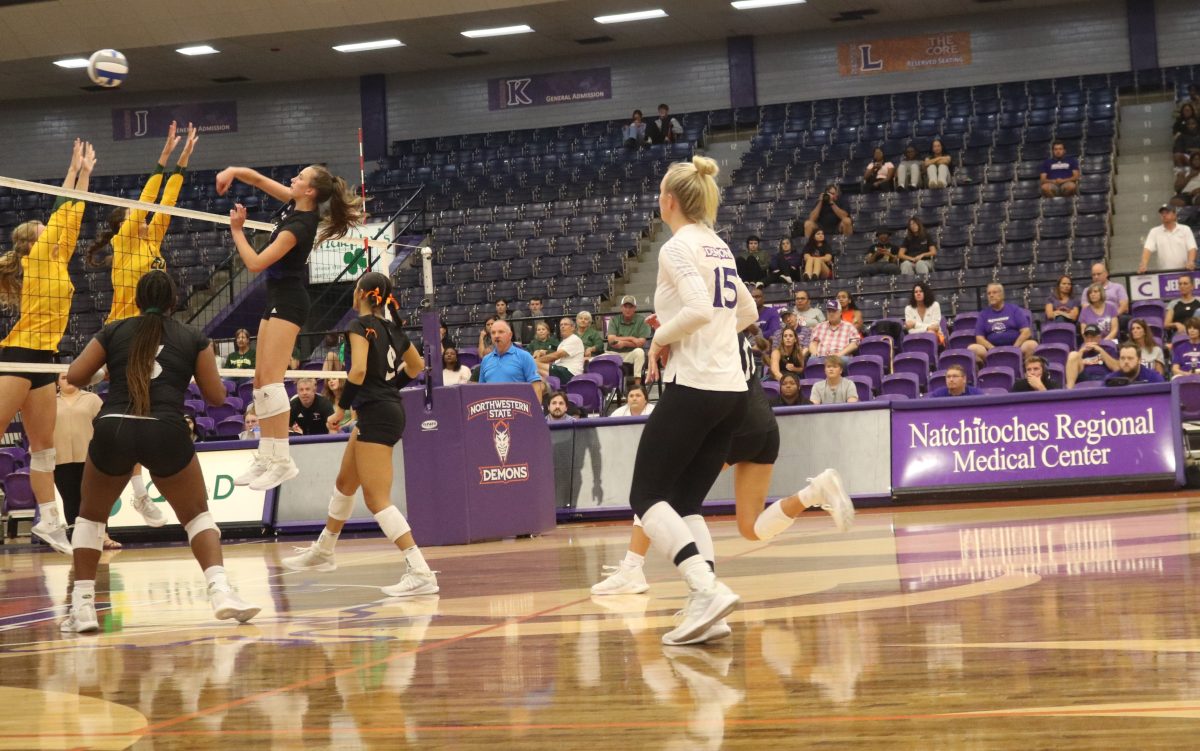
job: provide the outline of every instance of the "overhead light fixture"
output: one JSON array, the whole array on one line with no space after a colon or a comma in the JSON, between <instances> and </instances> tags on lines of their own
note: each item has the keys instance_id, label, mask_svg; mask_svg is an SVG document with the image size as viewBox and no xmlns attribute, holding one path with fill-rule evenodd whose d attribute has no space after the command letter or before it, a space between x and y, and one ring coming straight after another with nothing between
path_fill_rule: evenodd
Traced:
<instances>
[{"instance_id":1,"label":"overhead light fixture","mask_svg":"<svg viewBox=\"0 0 1200 751\"><path fill-rule=\"evenodd\" d=\"M393 38L387 39L339 45L333 46L333 49L340 52L357 52L406 46L400 40Z\"/></svg>"},{"instance_id":2,"label":"overhead light fixture","mask_svg":"<svg viewBox=\"0 0 1200 751\"><path fill-rule=\"evenodd\" d=\"M644 20L667 17L668 15L664 10L660 9L647 10L594 17L594 21L601 24L609 24Z\"/></svg>"},{"instance_id":3,"label":"overhead light fixture","mask_svg":"<svg viewBox=\"0 0 1200 751\"><path fill-rule=\"evenodd\" d=\"M87 67L89 61L85 58L67 58L69 59L56 60L53 64L59 67L70 69L83 68Z\"/></svg>"},{"instance_id":4,"label":"overhead light fixture","mask_svg":"<svg viewBox=\"0 0 1200 751\"><path fill-rule=\"evenodd\" d=\"M529 33L535 31L529 25L518 25L485 29L468 30L460 33L467 38L479 38L518 34Z\"/></svg>"},{"instance_id":5,"label":"overhead light fixture","mask_svg":"<svg viewBox=\"0 0 1200 751\"><path fill-rule=\"evenodd\" d=\"M746 10L797 4L804 4L808 0L732 0L731 5L735 8L741 10Z\"/></svg>"},{"instance_id":6,"label":"overhead light fixture","mask_svg":"<svg viewBox=\"0 0 1200 751\"><path fill-rule=\"evenodd\" d=\"M177 53L189 56L199 56L219 53L219 51L209 45L198 45L176 49Z\"/></svg>"}]
</instances>

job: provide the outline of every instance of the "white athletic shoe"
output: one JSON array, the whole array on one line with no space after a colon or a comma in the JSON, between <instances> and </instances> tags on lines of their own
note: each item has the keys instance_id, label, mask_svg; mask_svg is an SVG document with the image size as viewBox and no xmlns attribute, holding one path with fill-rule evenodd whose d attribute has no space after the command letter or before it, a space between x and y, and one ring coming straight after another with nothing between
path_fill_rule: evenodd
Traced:
<instances>
[{"instance_id":1,"label":"white athletic shoe","mask_svg":"<svg viewBox=\"0 0 1200 751\"><path fill-rule=\"evenodd\" d=\"M433 571L418 572L409 570L400 580L397 584L380 588L382 592L389 597L407 597L421 595L426 595L438 593L440 589Z\"/></svg>"},{"instance_id":2,"label":"white athletic shoe","mask_svg":"<svg viewBox=\"0 0 1200 751\"><path fill-rule=\"evenodd\" d=\"M236 619L240 623L246 623L260 612L261 608L246 602L230 589L226 588L209 587L209 596L216 618L220 620Z\"/></svg>"},{"instance_id":3,"label":"white athletic shoe","mask_svg":"<svg viewBox=\"0 0 1200 751\"><path fill-rule=\"evenodd\" d=\"M689 640L674 642L676 641L668 642L666 636L663 637L663 644L667 646L681 646L692 645L715 642L728 638L732 633L731 629L725 619L721 618L710 626L705 632ZM677 622L681 622L684 615L684 611L680 611L676 614Z\"/></svg>"},{"instance_id":4,"label":"white athletic shoe","mask_svg":"<svg viewBox=\"0 0 1200 751\"><path fill-rule=\"evenodd\" d=\"M853 504L845 490L840 474L834 469L830 468L825 470L809 481L824 499L820 507L829 512L838 530L845 533L853 524L855 512Z\"/></svg>"},{"instance_id":5,"label":"white athletic shoe","mask_svg":"<svg viewBox=\"0 0 1200 751\"><path fill-rule=\"evenodd\" d=\"M603 565L603 573L607 575L606 578L592 586L590 591L594 595L640 594L650 590L642 566L628 566L623 563L617 566Z\"/></svg>"},{"instance_id":6,"label":"white athletic shoe","mask_svg":"<svg viewBox=\"0 0 1200 751\"><path fill-rule=\"evenodd\" d=\"M135 498L130 504L142 517L147 525L154 528L158 528L166 525L166 517L156 504L152 501L148 495L144 495Z\"/></svg>"},{"instance_id":7,"label":"white athletic shoe","mask_svg":"<svg viewBox=\"0 0 1200 751\"><path fill-rule=\"evenodd\" d=\"M245 472L234 479L235 486L245 486L249 484L270 468L271 464L271 457L261 452L255 452L253 460Z\"/></svg>"},{"instance_id":8,"label":"white athletic shoe","mask_svg":"<svg viewBox=\"0 0 1200 751\"><path fill-rule=\"evenodd\" d=\"M337 569L333 552L324 550L315 541L307 547L296 547L299 554L281 559L280 563L286 568L296 571L306 571L331 572Z\"/></svg>"},{"instance_id":9,"label":"white athletic shoe","mask_svg":"<svg viewBox=\"0 0 1200 751\"><path fill-rule=\"evenodd\" d=\"M61 524L53 525L49 520L43 519L33 526L30 533L44 541L57 552L67 555L73 555L73 549L67 534L67 527Z\"/></svg>"},{"instance_id":10,"label":"white athletic shoe","mask_svg":"<svg viewBox=\"0 0 1200 751\"><path fill-rule=\"evenodd\" d=\"M98 619L93 596L83 597L76 595L67 616L60 624L60 631L66 633L85 633L99 631Z\"/></svg>"},{"instance_id":11,"label":"white athletic shoe","mask_svg":"<svg viewBox=\"0 0 1200 751\"><path fill-rule=\"evenodd\" d=\"M661 643L671 646L692 643L699 637L703 636L719 621L729 614L736 606L741 598L729 589L724 583L717 581L705 590L691 592L683 609L682 620L677 627L663 635Z\"/></svg>"},{"instance_id":12,"label":"white athletic shoe","mask_svg":"<svg viewBox=\"0 0 1200 751\"><path fill-rule=\"evenodd\" d=\"M295 477L299 474L299 468L290 457L271 457L268 469L249 482L249 489L256 491L264 491L274 488Z\"/></svg>"}]
</instances>

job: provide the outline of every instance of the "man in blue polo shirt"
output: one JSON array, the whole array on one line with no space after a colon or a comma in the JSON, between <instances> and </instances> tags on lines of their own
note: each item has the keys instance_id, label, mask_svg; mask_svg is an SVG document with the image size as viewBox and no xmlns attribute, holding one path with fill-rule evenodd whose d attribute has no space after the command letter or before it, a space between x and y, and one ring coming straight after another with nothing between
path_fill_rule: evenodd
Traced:
<instances>
[{"instance_id":1,"label":"man in blue polo shirt","mask_svg":"<svg viewBox=\"0 0 1200 751\"><path fill-rule=\"evenodd\" d=\"M1041 190L1043 197L1067 197L1074 196L1077 192L1080 175L1080 170L1077 158L1066 155L1065 146L1060 140L1052 143L1052 156L1043 161L1040 171Z\"/></svg>"},{"instance_id":2,"label":"man in blue polo shirt","mask_svg":"<svg viewBox=\"0 0 1200 751\"><path fill-rule=\"evenodd\" d=\"M1021 307L1005 302L1004 286L996 282L987 286L988 305L980 311L976 326L976 342L967 347L974 354L978 364L983 366L988 351L999 346L1014 346L1022 349L1022 358L1031 354L1038 347L1037 343L1032 337L1029 313Z\"/></svg>"},{"instance_id":3,"label":"man in blue polo shirt","mask_svg":"<svg viewBox=\"0 0 1200 751\"><path fill-rule=\"evenodd\" d=\"M976 387L969 385L965 370L961 365L953 364L946 369L945 378L945 386L933 390L927 395L931 398L955 397L981 395L982 391Z\"/></svg>"},{"instance_id":4,"label":"man in blue polo shirt","mask_svg":"<svg viewBox=\"0 0 1200 751\"><path fill-rule=\"evenodd\" d=\"M508 322L499 318L492 325L492 340L495 348L482 359L480 366L479 383L528 383L532 385L540 404L543 396L543 385L533 358L527 351L513 346L513 332Z\"/></svg>"},{"instance_id":5,"label":"man in blue polo shirt","mask_svg":"<svg viewBox=\"0 0 1200 751\"><path fill-rule=\"evenodd\" d=\"M1119 386L1150 383L1163 383L1164 379L1158 372L1141 364L1141 358L1138 346L1129 341L1121 345L1119 352L1118 369L1109 375L1105 380L1105 386Z\"/></svg>"}]
</instances>

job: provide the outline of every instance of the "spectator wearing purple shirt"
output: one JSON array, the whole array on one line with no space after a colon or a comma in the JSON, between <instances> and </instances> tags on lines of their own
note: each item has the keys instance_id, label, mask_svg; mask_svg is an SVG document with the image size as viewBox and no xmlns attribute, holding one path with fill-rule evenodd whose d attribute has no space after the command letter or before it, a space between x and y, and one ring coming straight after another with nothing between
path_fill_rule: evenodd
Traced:
<instances>
[{"instance_id":1,"label":"spectator wearing purple shirt","mask_svg":"<svg viewBox=\"0 0 1200 751\"><path fill-rule=\"evenodd\" d=\"M1054 289L1049 296L1045 309L1046 322L1059 322L1072 323L1077 321L1080 311L1080 306L1074 299L1074 285L1070 275L1062 275L1059 279Z\"/></svg>"},{"instance_id":2,"label":"spectator wearing purple shirt","mask_svg":"<svg viewBox=\"0 0 1200 751\"><path fill-rule=\"evenodd\" d=\"M1138 347L1130 341L1120 345L1118 365L1117 369L1105 379L1105 386L1119 386L1150 383L1163 383L1164 379L1158 372L1141 364L1141 359Z\"/></svg>"},{"instance_id":3,"label":"spectator wearing purple shirt","mask_svg":"<svg viewBox=\"0 0 1200 751\"><path fill-rule=\"evenodd\" d=\"M1172 348L1172 374L1176 376L1183 375L1192 375L1200 372L1200 319L1192 318L1184 322L1188 340L1175 343Z\"/></svg>"},{"instance_id":4,"label":"spectator wearing purple shirt","mask_svg":"<svg viewBox=\"0 0 1200 751\"><path fill-rule=\"evenodd\" d=\"M946 385L930 392L928 396L932 398L982 395L982 391L976 387L968 385L965 371L962 366L955 364L947 368L945 376Z\"/></svg>"},{"instance_id":5,"label":"spectator wearing purple shirt","mask_svg":"<svg viewBox=\"0 0 1200 751\"><path fill-rule=\"evenodd\" d=\"M1039 344L1032 338L1030 317L1024 309L1013 304L1005 302L1004 286L996 282L987 286L988 306L980 311L976 326L976 342L967 347L975 355L978 364L982 365L985 361L988 350L998 346L1015 346L1021 349L1023 357L1033 353Z\"/></svg>"},{"instance_id":6,"label":"spectator wearing purple shirt","mask_svg":"<svg viewBox=\"0 0 1200 751\"><path fill-rule=\"evenodd\" d=\"M1066 365L1066 387L1071 390L1078 381L1089 381L1104 380L1110 373L1118 368L1118 361L1107 352L1101 344L1101 331L1095 326L1088 326L1083 331L1084 342L1078 351L1069 353Z\"/></svg>"},{"instance_id":7,"label":"spectator wearing purple shirt","mask_svg":"<svg viewBox=\"0 0 1200 751\"><path fill-rule=\"evenodd\" d=\"M1118 314L1116 305L1107 300L1104 288L1098 284L1091 284L1085 293L1087 304L1081 310L1078 319L1081 333L1087 326L1094 326L1100 331L1103 338L1113 340L1117 340L1118 322Z\"/></svg>"},{"instance_id":8,"label":"spectator wearing purple shirt","mask_svg":"<svg viewBox=\"0 0 1200 751\"><path fill-rule=\"evenodd\" d=\"M1066 155L1065 146L1062 141L1054 141L1052 145L1051 157L1043 161L1040 170L1041 190L1043 197L1070 197L1076 194L1080 177L1080 170L1077 158Z\"/></svg>"},{"instance_id":9,"label":"spectator wearing purple shirt","mask_svg":"<svg viewBox=\"0 0 1200 751\"><path fill-rule=\"evenodd\" d=\"M1129 312L1129 300L1124 285L1110 281L1108 272L1104 263L1095 263L1091 269L1092 284L1100 284L1104 287L1107 301L1116 304L1119 316L1126 316ZM1085 289L1084 297L1080 302L1080 308L1086 307L1087 303Z\"/></svg>"}]
</instances>

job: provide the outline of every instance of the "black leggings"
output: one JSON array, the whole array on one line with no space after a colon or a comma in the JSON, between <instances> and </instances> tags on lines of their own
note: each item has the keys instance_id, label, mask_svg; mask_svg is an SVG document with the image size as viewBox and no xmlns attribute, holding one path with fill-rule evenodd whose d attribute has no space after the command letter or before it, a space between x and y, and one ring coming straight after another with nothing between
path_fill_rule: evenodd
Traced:
<instances>
[{"instance_id":1,"label":"black leggings","mask_svg":"<svg viewBox=\"0 0 1200 751\"><path fill-rule=\"evenodd\" d=\"M54 470L54 483L63 501L66 523L72 525L80 512L82 484L85 462L57 464Z\"/></svg>"},{"instance_id":2,"label":"black leggings","mask_svg":"<svg viewBox=\"0 0 1200 751\"><path fill-rule=\"evenodd\" d=\"M636 456L630 499L632 510L640 516L656 503L667 500L680 516L695 514L720 473L730 450L733 434L741 425L746 408L747 392L706 391L670 383L645 424Z\"/></svg>"}]
</instances>

